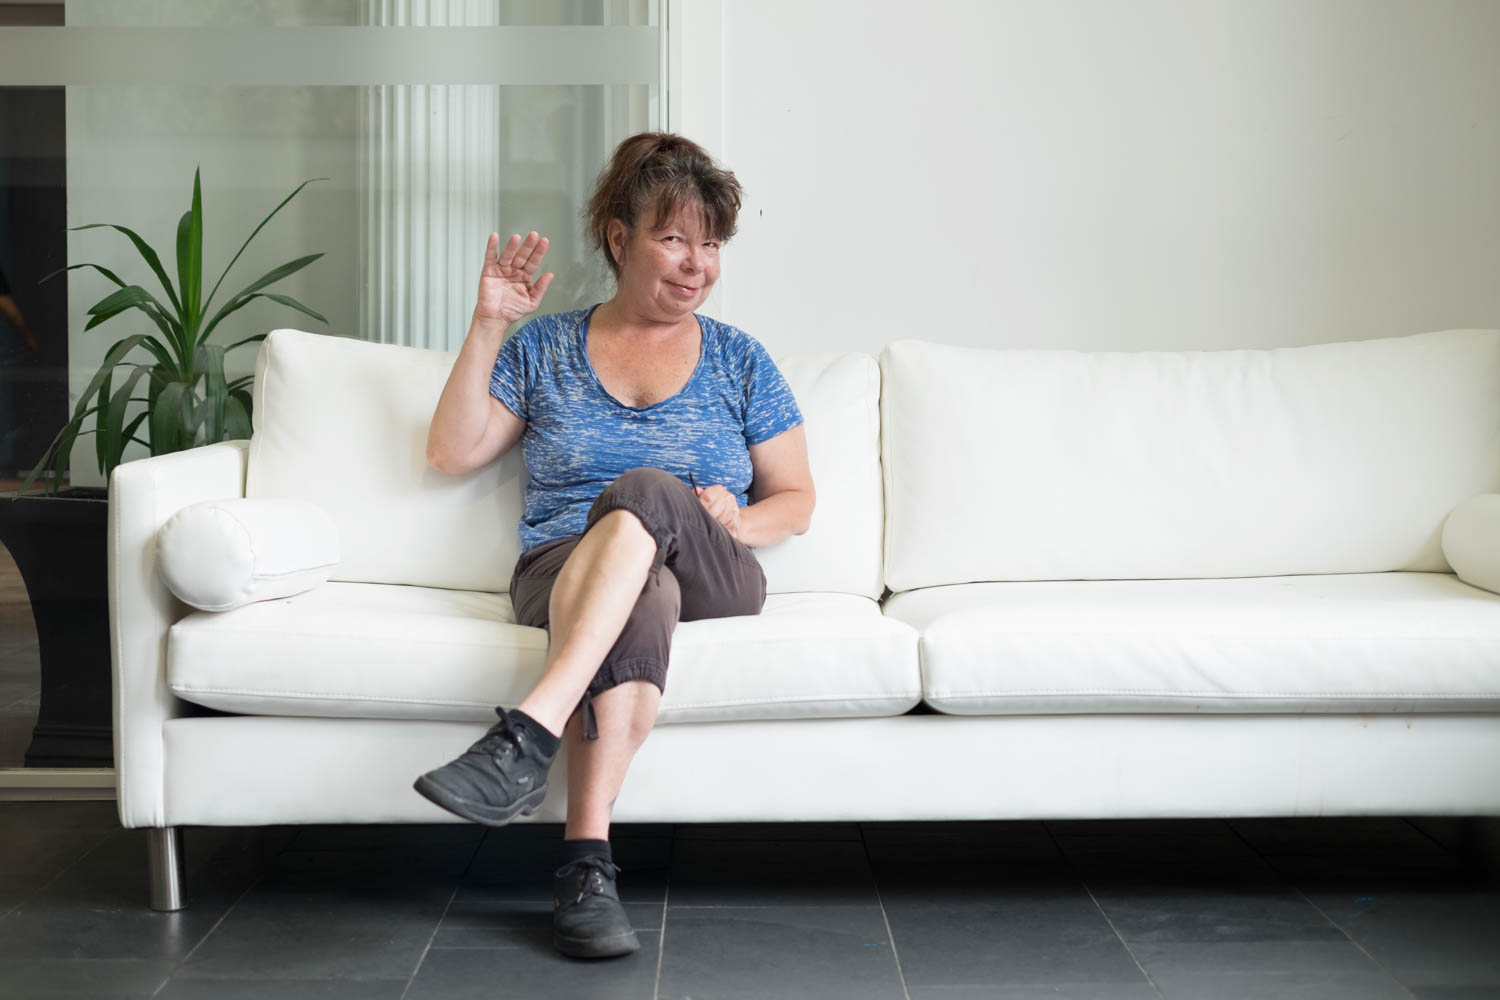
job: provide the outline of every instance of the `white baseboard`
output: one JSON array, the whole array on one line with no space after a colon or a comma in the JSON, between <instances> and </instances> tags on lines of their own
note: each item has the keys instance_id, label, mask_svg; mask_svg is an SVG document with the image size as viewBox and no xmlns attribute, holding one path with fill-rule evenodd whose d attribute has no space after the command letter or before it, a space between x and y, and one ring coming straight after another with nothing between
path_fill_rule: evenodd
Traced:
<instances>
[{"instance_id":1,"label":"white baseboard","mask_svg":"<svg viewBox=\"0 0 1500 1000\"><path fill-rule=\"evenodd\" d=\"M0 801L39 800L114 800L116 796L116 771L112 768L0 768Z\"/></svg>"}]
</instances>

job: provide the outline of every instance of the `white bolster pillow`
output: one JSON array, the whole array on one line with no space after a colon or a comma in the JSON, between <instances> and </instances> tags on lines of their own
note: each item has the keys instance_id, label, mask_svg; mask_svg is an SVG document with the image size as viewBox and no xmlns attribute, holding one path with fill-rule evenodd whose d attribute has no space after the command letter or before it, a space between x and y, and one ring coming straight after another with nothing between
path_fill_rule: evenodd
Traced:
<instances>
[{"instance_id":1,"label":"white bolster pillow","mask_svg":"<svg viewBox=\"0 0 1500 1000\"><path fill-rule=\"evenodd\" d=\"M288 498L234 498L199 502L177 511L160 527L157 540L158 570L165 584L180 600L203 611L227 611L249 603L300 594L326 581L340 559L337 527L326 511L310 501Z\"/></svg>"},{"instance_id":2,"label":"white bolster pillow","mask_svg":"<svg viewBox=\"0 0 1500 1000\"><path fill-rule=\"evenodd\" d=\"M1446 519L1442 532L1442 546L1445 557L1459 578L1470 585L1500 594L1500 494L1488 493L1473 497L1456 506Z\"/></svg>"}]
</instances>

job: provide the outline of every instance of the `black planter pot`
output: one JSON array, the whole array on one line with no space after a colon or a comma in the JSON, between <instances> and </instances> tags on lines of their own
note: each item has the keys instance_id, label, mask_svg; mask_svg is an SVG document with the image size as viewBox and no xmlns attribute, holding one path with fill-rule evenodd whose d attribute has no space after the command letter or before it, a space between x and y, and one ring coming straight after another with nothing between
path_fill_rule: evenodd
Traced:
<instances>
[{"instance_id":1,"label":"black planter pot","mask_svg":"<svg viewBox=\"0 0 1500 1000\"><path fill-rule=\"evenodd\" d=\"M42 686L38 720L25 759L26 767L113 767L112 682L107 585L107 487L74 487L60 490L57 495L0 493L0 539L18 566L28 593L38 633Z\"/></svg>"}]
</instances>

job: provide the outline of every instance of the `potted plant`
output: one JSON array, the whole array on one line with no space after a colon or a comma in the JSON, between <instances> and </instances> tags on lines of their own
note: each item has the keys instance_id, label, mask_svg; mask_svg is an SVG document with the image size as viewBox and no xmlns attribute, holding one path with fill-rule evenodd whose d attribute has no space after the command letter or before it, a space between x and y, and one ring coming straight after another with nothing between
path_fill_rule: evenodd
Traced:
<instances>
[{"instance_id":1,"label":"potted plant","mask_svg":"<svg viewBox=\"0 0 1500 1000\"><path fill-rule=\"evenodd\" d=\"M89 309L86 332L119 315L144 316L156 332L137 332L113 343L70 418L16 493L0 500L0 538L17 564L27 588L38 632L42 678L40 715L26 759L27 766L111 766L113 761L107 590L107 487L62 488L76 439L94 433L97 464L107 483L130 440L144 444L154 456L252 435L251 374L228 382L223 366L227 352L265 339L263 332L224 346L207 342L221 322L256 299L265 298L325 323L327 318L292 298L263 290L319 259L321 253L299 257L272 270L213 308L214 298L230 269L271 218L314 179L301 183L252 231L206 297L202 293L203 216L199 170L195 172L191 204L178 223L175 287L155 250L135 232L121 225L95 223L72 229L112 228L126 236L161 284L166 303L139 284L130 284L100 264L72 264L43 278L79 268L93 268L117 287ZM53 472L49 490L43 495L24 495L49 464ZM136 401L146 406L126 424L126 410ZM127 354L145 350L151 360L127 360ZM144 378L146 396L133 395ZM116 389L118 369L128 370Z\"/></svg>"}]
</instances>

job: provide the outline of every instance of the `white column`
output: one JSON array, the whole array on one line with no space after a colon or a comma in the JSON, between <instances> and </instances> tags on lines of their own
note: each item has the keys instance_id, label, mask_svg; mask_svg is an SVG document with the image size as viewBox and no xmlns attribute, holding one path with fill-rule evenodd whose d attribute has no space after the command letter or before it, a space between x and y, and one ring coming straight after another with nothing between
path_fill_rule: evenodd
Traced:
<instances>
[{"instance_id":1,"label":"white column","mask_svg":"<svg viewBox=\"0 0 1500 1000\"><path fill-rule=\"evenodd\" d=\"M466 335L487 237L498 225L500 169L500 103L498 87L478 85L394 85L363 88L364 160L361 171L361 227L358 338L456 352ZM498 5L490 0L363 0L362 23L383 26L490 26L498 24Z\"/></svg>"}]
</instances>

